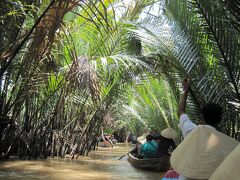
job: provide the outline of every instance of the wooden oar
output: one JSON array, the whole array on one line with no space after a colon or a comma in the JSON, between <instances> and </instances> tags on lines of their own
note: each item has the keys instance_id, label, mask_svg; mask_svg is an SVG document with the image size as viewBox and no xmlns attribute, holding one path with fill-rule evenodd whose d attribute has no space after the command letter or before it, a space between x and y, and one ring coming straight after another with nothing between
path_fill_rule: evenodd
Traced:
<instances>
[{"instance_id":1,"label":"wooden oar","mask_svg":"<svg viewBox=\"0 0 240 180\"><path fill-rule=\"evenodd\" d=\"M128 154L126 154L122 155L122 156L117 159L120 160Z\"/></svg>"}]
</instances>

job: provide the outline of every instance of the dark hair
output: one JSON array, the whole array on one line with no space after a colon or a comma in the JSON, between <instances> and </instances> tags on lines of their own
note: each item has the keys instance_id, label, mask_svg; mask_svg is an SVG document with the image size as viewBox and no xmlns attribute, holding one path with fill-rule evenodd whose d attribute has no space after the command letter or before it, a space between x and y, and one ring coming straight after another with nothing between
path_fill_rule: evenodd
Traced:
<instances>
[{"instance_id":1,"label":"dark hair","mask_svg":"<svg viewBox=\"0 0 240 180\"><path fill-rule=\"evenodd\" d=\"M166 138L161 135L159 138L159 140L164 142L167 141L172 140L167 138Z\"/></svg>"},{"instance_id":2,"label":"dark hair","mask_svg":"<svg viewBox=\"0 0 240 180\"><path fill-rule=\"evenodd\" d=\"M202 111L203 116L205 123L212 126L216 126L221 122L222 108L217 104L210 102L208 103L207 104L203 106Z\"/></svg>"},{"instance_id":3,"label":"dark hair","mask_svg":"<svg viewBox=\"0 0 240 180\"><path fill-rule=\"evenodd\" d=\"M153 138L153 140L157 140L161 139L161 135L154 135Z\"/></svg>"},{"instance_id":4,"label":"dark hair","mask_svg":"<svg viewBox=\"0 0 240 180\"><path fill-rule=\"evenodd\" d=\"M154 138L154 136L150 134L149 133L146 137L146 140L149 141L153 140Z\"/></svg>"},{"instance_id":5,"label":"dark hair","mask_svg":"<svg viewBox=\"0 0 240 180\"><path fill-rule=\"evenodd\" d=\"M169 139L162 136L160 136L159 139L160 140L158 144L158 153L160 157L166 155L170 155L170 151L169 153L170 147L173 151L176 147L176 145L173 139Z\"/></svg>"}]
</instances>

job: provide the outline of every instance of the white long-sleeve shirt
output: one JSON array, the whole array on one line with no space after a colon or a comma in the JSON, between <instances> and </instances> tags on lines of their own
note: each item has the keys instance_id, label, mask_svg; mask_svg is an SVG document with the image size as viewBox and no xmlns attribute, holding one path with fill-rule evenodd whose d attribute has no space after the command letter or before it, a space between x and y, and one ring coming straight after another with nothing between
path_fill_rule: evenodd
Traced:
<instances>
[{"instance_id":1,"label":"white long-sleeve shirt","mask_svg":"<svg viewBox=\"0 0 240 180\"><path fill-rule=\"evenodd\" d=\"M185 138L193 129L197 127L198 126L194 124L190 119L187 114L182 114L180 117L179 125L179 129L180 127L184 140ZM187 178L181 175L179 176L179 180L187 180L191 178ZM204 125L202 126L206 126L210 128L215 128L209 125ZM201 126L200 124L199 126Z\"/></svg>"},{"instance_id":2,"label":"white long-sleeve shirt","mask_svg":"<svg viewBox=\"0 0 240 180\"><path fill-rule=\"evenodd\" d=\"M180 116L179 127L181 129L183 137L185 138L195 127L197 127L189 118L187 114L183 114Z\"/></svg>"}]
</instances>

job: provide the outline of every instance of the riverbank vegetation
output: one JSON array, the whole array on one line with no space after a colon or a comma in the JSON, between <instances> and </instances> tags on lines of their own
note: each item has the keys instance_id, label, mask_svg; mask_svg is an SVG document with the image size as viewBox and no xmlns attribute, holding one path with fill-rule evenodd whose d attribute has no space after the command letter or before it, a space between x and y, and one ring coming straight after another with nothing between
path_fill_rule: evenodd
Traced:
<instances>
[{"instance_id":1,"label":"riverbank vegetation","mask_svg":"<svg viewBox=\"0 0 240 180\"><path fill-rule=\"evenodd\" d=\"M169 126L177 128L178 119L176 113L176 109L180 94L181 82L185 77L191 77L192 84L190 94L188 111L193 120L200 120L199 114L202 104L211 101L221 104L224 110L224 118L221 128L223 132L235 138L240 127L240 66L239 55L240 29L239 18L240 6L238 1L176 0L134 0L130 1L118 0L91 0L87 1L71 0L15 0L2 0L0 4L1 11L0 52L1 65L0 72L0 156L3 160L11 155L32 158L45 158L49 156L59 156L64 157L67 152L74 158L87 154L95 143L101 127L112 123L112 126L124 126L137 135L141 134L145 127L153 126L159 130Z\"/></svg>"}]
</instances>

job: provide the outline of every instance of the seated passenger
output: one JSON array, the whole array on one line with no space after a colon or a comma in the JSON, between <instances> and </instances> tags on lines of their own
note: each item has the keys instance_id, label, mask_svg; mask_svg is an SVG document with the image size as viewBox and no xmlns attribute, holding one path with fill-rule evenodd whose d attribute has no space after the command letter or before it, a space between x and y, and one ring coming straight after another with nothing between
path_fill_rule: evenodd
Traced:
<instances>
[{"instance_id":1,"label":"seated passenger","mask_svg":"<svg viewBox=\"0 0 240 180\"><path fill-rule=\"evenodd\" d=\"M184 180L188 179L195 180L203 179L205 180L210 178L210 177L223 161L233 150L240 143L232 138L220 132L215 129L200 125L194 129L178 146L173 152L170 159L171 164L172 168L180 174L179 178L180 180L184 179ZM218 179L213 180L219 180Z\"/></svg>"},{"instance_id":2,"label":"seated passenger","mask_svg":"<svg viewBox=\"0 0 240 180\"><path fill-rule=\"evenodd\" d=\"M111 137L106 134L108 133L103 133L103 128L101 128L101 135L100 142L104 142L102 143L106 146L111 145L112 149L113 148L113 144L110 138Z\"/></svg>"},{"instance_id":3,"label":"seated passenger","mask_svg":"<svg viewBox=\"0 0 240 180\"><path fill-rule=\"evenodd\" d=\"M137 138L137 141L135 147L131 150L131 154L136 157L141 159L142 158L141 153L141 149L142 145L146 142L146 135L148 134L144 133L143 135Z\"/></svg>"},{"instance_id":4,"label":"seated passenger","mask_svg":"<svg viewBox=\"0 0 240 180\"><path fill-rule=\"evenodd\" d=\"M173 139L176 138L177 135L176 131L169 127L170 128L167 128L162 131L161 130L161 135L162 136L158 137L159 142L158 145L158 150L157 154L159 158L160 157L167 155L170 155L172 151L176 148L176 145Z\"/></svg>"},{"instance_id":5,"label":"seated passenger","mask_svg":"<svg viewBox=\"0 0 240 180\"><path fill-rule=\"evenodd\" d=\"M140 152L144 159L152 158L156 158L157 156L158 145L156 141L152 139L155 138L150 134L149 133L146 137L146 141L142 146Z\"/></svg>"}]
</instances>

